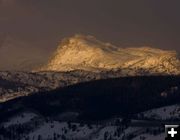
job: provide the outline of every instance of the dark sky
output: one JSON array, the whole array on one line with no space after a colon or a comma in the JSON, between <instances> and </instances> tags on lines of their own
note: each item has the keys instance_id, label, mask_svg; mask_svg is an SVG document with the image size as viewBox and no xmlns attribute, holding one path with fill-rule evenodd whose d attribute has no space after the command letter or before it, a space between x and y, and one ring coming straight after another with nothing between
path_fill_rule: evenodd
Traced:
<instances>
[{"instance_id":1,"label":"dark sky","mask_svg":"<svg viewBox=\"0 0 180 140\"><path fill-rule=\"evenodd\" d=\"M180 51L180 10L180 0L0 0L0 33L1 41L4 36L9 36L14 39L25 42L32 45L26 45L33 47L39 47L43 49L49 50L53 49L57 46L57 42L62 38L71 36L77 33L93 35L98 39L123 47L128 46L139 46L144 45L167 49L174 49Z\"/></svg>"}]
</instances>

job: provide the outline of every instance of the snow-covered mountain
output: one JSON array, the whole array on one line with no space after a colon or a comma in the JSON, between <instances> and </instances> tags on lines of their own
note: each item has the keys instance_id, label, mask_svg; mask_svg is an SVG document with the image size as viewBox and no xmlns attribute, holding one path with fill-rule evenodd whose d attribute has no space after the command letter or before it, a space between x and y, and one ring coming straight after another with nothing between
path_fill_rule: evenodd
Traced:
<instances>
[{"instance_id":1,"label":"snow-covered mountain","mask_svg":"<svg viewBox=\"0 0 180 140\"><path fill-rule=\"evenodd\" d=\"M67 86L79 83L96 80L122 77L131 76L157 75L178 74L180 73L180 61L178 60L177 53L173 51L166 51L158 49L145 47L137 48L120 48L115 46L108 43L104 43L98 40L91 36L74 35L76 36L69 38L63 40L52 57L46 65L38 69L34 70L34 72L13 72L8 71L0 72L0 100L1 102L16 98L20 96L24 96L41 91L45 91ZM23 44L17 45L12 45L12 41L8 39L5 44L1 47L0 56L1 60L8 56L4 55L8 53L8 49L14 52L16 47L13 46L20 46L23 48ZM25 61L21 59L25 55L27 54L23 54L20 58L18 54L15 54L11 59L15 61ZM23 69L30 64L25 62L21 65L17 66L25 66ZM6 60L7 64L10 65L11 64L9 59ZM16 51L20 52L24 49L21 49ZM4 62L0 60L0 64ZM35 66L34 62L32 66ZM17 68L13 65L12 67Z\"/></svg>"},{"instance_id":2,"label":"snow-covered mountain","mask_svg":"<svg viewBox=\"0 0 180 140\"><path fill-rule=\"evenodd\" d=\"M59 46L49 61L45 66L40 68L38 71L69 71L81 69L81 70L94 71L98 72L104 70L120 69L126 71L128 71L129 75L137 75L137 71L142 71L147 72L152 74L156 73L161 74L179 74L180 72L179 67L180 69L180 62L177 55L176 51L170 51L162 50L154 48L147 47L133 48L122 48L112 45L109 43L105 43L98 40L95 37L91 36L76 35L72 37L64 39Z\"/></svg>"}]
</instances>

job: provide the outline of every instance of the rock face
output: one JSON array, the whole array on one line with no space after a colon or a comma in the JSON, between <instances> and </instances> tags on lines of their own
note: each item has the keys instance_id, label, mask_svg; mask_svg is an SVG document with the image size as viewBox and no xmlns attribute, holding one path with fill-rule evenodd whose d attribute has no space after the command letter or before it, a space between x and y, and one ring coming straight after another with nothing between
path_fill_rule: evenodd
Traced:
<instances>
[{"instance_id":1,"label":"rock face","mask_svg":"<svg viewBox=\"0 0 180 140\"><path fill-rule=\"evenodd\" d=\"M92 36L75 35L74 37L64 39L58 47L56 51L51 58L48 63L48 64L40 68L38 71L65 71L80 70L95 71L99 72L103 70L116 70L118 69L128 71L130 72L130 75L135 75L138 71L151 73L172 74L179 74L180 62L175 51L167 51L154 48L147 47L133 48L122 48L112 45L109 43L105 43L98 40Z\"/></svg>"}]
</instances>

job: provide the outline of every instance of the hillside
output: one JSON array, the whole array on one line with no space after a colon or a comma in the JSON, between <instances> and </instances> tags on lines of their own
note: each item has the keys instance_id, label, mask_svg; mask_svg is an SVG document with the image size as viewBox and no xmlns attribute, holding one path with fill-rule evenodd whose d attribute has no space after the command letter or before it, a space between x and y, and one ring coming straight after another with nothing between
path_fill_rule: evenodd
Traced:
<instances>
[{"instance_id":1,"label":"hillside","mask_svg":"<svg viewBox=\"0 0 180 140\"><path fill-rule=\"evenodd\" d=\"M60 140L64 139L71 140L75 139L82 140L86 139L93 140L103 140L107 138L117 140L121 139L128 140L137 140L145 137L148 140L154 139L163 140L165 136L164 133L164 127L162 124L176 123L180 121L179 117L180 113L180 105L179 107L180 99L180 78L171 76L152 76L150 77L146 76L144 77L125 77L112 79L100 80L82 83L50 91L42 92L28 96L19 98L0 104L0 137L9 140L13 137L16 140L20 139L24 140L28 139L31 140L39 138L53 140L53 139Z\"/></svg>"},{"instance_id":2,"label":"hillside","mask_svg":"<svg viewBox=\"0 0 180 140\"><path fill-rule=\"evenodd\" d=\"M150 77L129 77L110 79L87 82L69 86L51 91L47 91L41 92L27 96L7 102L0 104L6 107L7 104L10 108L14 108L13 106L15 103L17 107L19 103L21 108L31 108L45 115L55 116L62 111L81 111L81 118L97 119L103 117L105 118L110 116L117 115L129 115L157 107L160 107L165 105L179 103L180 77L162 76L152 76ZM8 113L8 110L1 108L1 113ZM1 118L4 115L0 114Z\"/></svg>"}]
</instances>

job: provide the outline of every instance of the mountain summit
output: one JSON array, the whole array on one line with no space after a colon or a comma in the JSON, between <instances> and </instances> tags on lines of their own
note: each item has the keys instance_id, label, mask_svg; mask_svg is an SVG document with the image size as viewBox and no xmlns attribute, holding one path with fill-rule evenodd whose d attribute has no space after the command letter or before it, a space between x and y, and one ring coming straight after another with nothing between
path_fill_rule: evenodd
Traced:
<instances>
[{"instance_id":1,"label":"mountain summit","mask_svg":"<svg viewBox=\"0 0 180 140\"><path fill-rule=\"evenodd\" d=\"M68 38L63 39L55 52L48 62L49 63L41 68L40 67L40 71L63 71L82 70L93 71L100 72L98 71L118 70L122 70L129 71L133 75L140 71L143 72L150 73L155 74L153 73L160 74L180 74L180 62L175 51L159 50L161 49L147 47L131 48L121 48L113 45L109 43L105 43L98 40L95 37L91 36L75 35L74 37Z\"/></svg>"}]
</instances>

